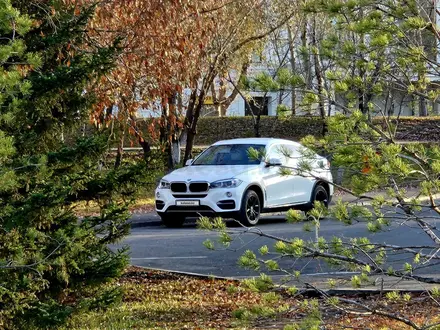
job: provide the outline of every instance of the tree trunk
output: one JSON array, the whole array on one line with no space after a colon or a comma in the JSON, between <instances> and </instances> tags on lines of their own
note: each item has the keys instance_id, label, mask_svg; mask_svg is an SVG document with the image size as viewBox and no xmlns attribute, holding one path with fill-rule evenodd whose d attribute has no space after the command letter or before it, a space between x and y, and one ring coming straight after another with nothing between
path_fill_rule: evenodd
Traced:
<instances>
[{"instance_id":1,"label":"tree trunk","mask_svg":"<svg viewBox=\"0 0 440 330\"><path fill-rule=\"evenodd\" d=\"M190 157L194 141L193 142L194 138L195 137L191 136L190 132L194 118L194 114L197 101L197 87L194 87L194 88L191 94L186 114L185 123L185 128L182 137L185 141L185 151L183 163L185 164L188 159L191 159L188 157Z\"/></svg>"},{"instance_id":2,"label":"tree trunk","mask_svg":"<svg viewBox=\"0 0 440 330\"><path fill-rule=\"evenodd\" d=\"M260 116L261 111L260 110L256 117L256 119L254 125L254 131L255 137L261 137L260 128L260 124L261 114Z\"/></svg>"},{"instance_id":3,"label":"tree trunk","mask_svg":"<svg viewBox=\"0 0 440 330\"><path fill-rule=\"evenodd\" d=\"M159 141L162 143L166 143L167 141L167 135L168 127L167 129L168 121L168 103L164 100L166 99L162 99L161 106L161 117L162 121L161 121Z\"/></svg>"},{"instance_id":4,"label":"tree trunk","mask_svg":"<svg viewBox=\"0 0 440 330\"><path fill-rule=\"evenodd\" d=\"M178 99L177 94L173 94L172 96L163 99L161 104L162 108L162 124L160 128L160 141L165 147L165 151L167 162L168 169L170 170L174 169L176 165L180 162L180 155L176 157L176 147L180 151L180 143L179 138L180 132L177 123L177 115L176 111Z\"/></svg>"},{"instance_id":5,"label":"tree trunk","mask_svg":"<svg viewBox=\"0 0 440 330\"><path fill-rule=\"evenodd\" d=\"M191 96L190 104L189 104L186 118L185 123L187 135L186 136L187 139L185 149L185 153L183 161L184 165L188 159L192 158L192 149L194 145L195 137L197 133L197 125L203 103L206 93L209 89L211 85L214 80L216 74L214 68L212 68L202 83L199 96L197 98L197 85L195 84L194 90Z\"/></svg>"},{"instance_id":6,"label":"tree trunk","mask_svg":"<svg viewBox=\"0 0 440 330\"><path fill-rule=\"evenodd\" d=\"M198 99L197 103L194 109L194 113L192 117L192 122L191 122L188 130L187 131L187 138L183 163L186 164L187 160L192 158L192 149L194 145L195 137L197 133L197 126L198 120L203 102L204 97L205 95L205 91L203 87L202 89Z\"/></svg>"},{"instance_id":7,"label":"tree trunk","mask_svg":"<svg viewBox=\"0 0 440 330\"><path fill-rule=\"evenodd\" d=\"M119 168L120 164L121 166L123 155L123 151L125 136L125 128L123 128L121 137L119 141L117 149L117 153L114 166L115 169Z\"/></svg>"},{"instance_id":8,"label":"tree trunk","mask_svg":"<svg viewBox=\"0 0 440 330\"><path fill-rule=\"evenodd\" d=\"M219 80L219 85L218 102L217 107L219 116L222 117L226 116L226 108L223 104L226 98L227 87L226 78L226 73L224 72L220 75Z\"/></svg>"},{"instance_id":9,"label":"tree trunk","mask_svg":"<svg viewBox=\"0 0 440 330\"><path fill-rule=\"evenodd\" d=\"M424 117L428 116L428 114L426 100L424 97L420 96L419 101L419 115L420 117Z\"/></svg>"},{"instance_id":10,"label":"tree trunk","mask_svg":"<svg viewBox=\"0 0 440 330\"><path fill-rule=\"evenodd\" d=\"M292 74L296 74L296 60L295 53L294 42L290 25L287 26L288 30L288 38L289 46L290 58L290 62L291 70ZM296 93L295 86L292 86L291 97L291 115L294 116L296 115Z\"/></svg>"},{"instance_id":11,"label":"tree trunk","mask_svg":"<svg viewBox=\"0 0 440 330\"><path fill-rule=\"evenodd\" d=\"M363 88L359 88L358 93L358 99L359 109L363 114L367 114L369 121L371 115L368 106L367 98L366 91L367 93L366 87L367 85L366 80L367 74L366 76L366 71L363 66L360 66L359 71L359 77L363 78L364 83L363 84ZM363 49L365 46L365 38L364 34L360 34L359 39L360 37L360 49ZM364 57L364 53L361 52L359 55L361 61L366 61ZM363 8L361 7L359 11L360 17L360 19L363 19Z\"/></svg>"},{"instance_id":12,"label":"tree trunk","mask_svg":"<svg viewBox=\"0 0 440 330\"><path fill-rule=\"evenodd\" d=\"M316 32L316 17L313 21L312 44L315 48L314 61L314 68L317 81L317 91L319 99L318 106L319 113L323 121L322 133L323 137L327 132L327 126L325 120L326 115L325 108L323 92L323 75L320 60L319 48L317 43Z\"/></svg>"},{"instance_id":13,"label":"tree trunk","mask_svg":"<svg viewBox=\"0 0 440 330\"><path fill-rule=\"evenodd\" d=\"M172 151L172 158L174 167L176 166L174 165L180 164L181 159L180 144L180 139L175 139L172 143L171 147Z\"/></svg>"},{"instance_id":14,"label":"tree trunk","mask_svg":"<svg viewBox=\"0 0 440 330\"><path fill-rule=\"evenodd\" d=\"M278 93L278 104L277 104L278 106L282 104L284 94L282 90L281 89Z\"/></svg>"},{"instance_id":15,"label":"tree trunk","mask_svg":"<svg viewBox=\"0 0 440 330\"><path fill-rule=\"evenodd\" d=\"M184 125L185 125L185 129L186 133L188 131L193 119L194 112L194 108L196 104L197 98L197 88L194 88L190 96L190 97L187 110L186 113Z\"/></svg>"},{"instance_id":16,"label":"tree trunk","mask_svg":"<svg viewBox=\"0 0 440 330\"><path fill-rule=\"evenodd\" d=\"M310 58L309 56L306 52L303 56L303 64L304 68L303 68L305 76L306 85L306 89L311 89L312 85L312 80L311 69ZM307 50L308 43L307 32L308 25L308 21L306 18L302 27L301 35L302 47Z\"/></svg>"},{"instance_id":17,"label":"tree trunk","mask_svg":"<svg viewBox=\"0 0 440 330\"><path fill-rule=\"evenodd\" d=\"M231 104L235 99L239 93L239 84L241 80L247 73L249 65L249 61L246 61L242 64L240 74L238 78L236 83L231 83L235 86L232 92L227 98L226 96L227 80L226 73L222 79L223 83L219 91L219 97L216 99L219 104L219 115L223 117L226 116L227 110Z\"/></svg>"},{"instance_id":18,"label":"tree trunk","mask_svg":"<svg viewBox=\"0 0 440 330\"><path fill-rule=\"evenodd\" d=\"M180 129L177 120L178 114L176 110L179 105L178 96L176 92L172 96L168 98L168 129L167 144L168 168L171 170L175 168L180 162Z\"/></svg>"},{"instance_id":19,"label":"tree trunk","mask_svg":"<svg viewBox=\"0 0 440 330\"><path fill-rule=\"evenodd\" d=\"M143 150L144 154L145 157L149 155L151 151L151 147L149 143L140 136L138 138L139 143Z\"/></svg>"},{"instance_id":20,"label":"tree trunk","mask_svg":"<svg viewBox=\"0 0 440 330\"><path fill-rule=\"evenodd\" d=\"M186 164L186 162L190 159L192 159L192 150L194 143L195 138L195 134L188 132L187 137L185 149L185 151L183 163Z\"/></svg>"}]
</instances>

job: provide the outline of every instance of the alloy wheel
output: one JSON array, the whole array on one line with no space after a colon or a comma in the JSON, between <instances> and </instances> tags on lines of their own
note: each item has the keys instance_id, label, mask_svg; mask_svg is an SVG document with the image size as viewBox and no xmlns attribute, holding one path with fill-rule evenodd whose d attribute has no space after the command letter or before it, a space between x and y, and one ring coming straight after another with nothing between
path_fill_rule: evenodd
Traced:
<instances>
[{"instance_id":1,"label":"alloy wheel","mask_svg":"<svg viewBox=\"0 0 440 330\"><path fill-rule=\"evenodd\" d=\"M328 204L328 196L325 190L318 190L318 191L315 197L315 201L322 202L327 208Z\"/></svg>"},{"instance_id":2,"label":"alloy wheel","mask_svg":"<svg viewBox=\"0 0 440 330\"><path fill-rule=\"evenodd\" d=\"M246 206L246 215L250 223L253 223L258 221L260 213L260 203L257 196L253 195L252 195L247 199Z\"/></svg>"}]
</instances>

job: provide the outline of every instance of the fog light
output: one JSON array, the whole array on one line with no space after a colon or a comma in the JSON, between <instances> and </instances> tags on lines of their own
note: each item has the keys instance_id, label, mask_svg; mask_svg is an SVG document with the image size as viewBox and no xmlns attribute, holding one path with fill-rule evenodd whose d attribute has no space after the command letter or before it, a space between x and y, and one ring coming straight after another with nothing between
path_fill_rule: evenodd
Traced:
<instances>
[{"instance_id":1,"label":"fog light","mask_svg":"<svg viewBox=\"0 0 440 330\"><path fill-rule=\"evenodd\" d=\"M232 193L231 192L227 192L226 195L226 196L230 198L231 196L232 198Z\"/></svg>"},{"instance_id":2,"label":"fog light","mask_svg":"<svg viewBox=\"0 0 440 330\"><path fill-rule=\"evenodd\" d=\"M156 197L159 198L161 197L160 192L156 192Z\"/></svg>"}]
</instances>

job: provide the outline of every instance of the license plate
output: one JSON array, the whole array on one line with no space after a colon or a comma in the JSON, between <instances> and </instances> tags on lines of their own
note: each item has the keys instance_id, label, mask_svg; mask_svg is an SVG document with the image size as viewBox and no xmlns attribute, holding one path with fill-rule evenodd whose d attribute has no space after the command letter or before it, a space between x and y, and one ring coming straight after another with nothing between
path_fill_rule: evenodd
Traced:
<instances>
[{"instance_id":1,"label":"license plate","mask_svg":"<svg viewBox=\"0 0 440 330\"><path fill-rule=\"evenodd\" d=\"M176 201L176 205L179 206L199 206L200 202L201 201L195 200L184 200L180 201Z\"/></svg>"}]
</instances>

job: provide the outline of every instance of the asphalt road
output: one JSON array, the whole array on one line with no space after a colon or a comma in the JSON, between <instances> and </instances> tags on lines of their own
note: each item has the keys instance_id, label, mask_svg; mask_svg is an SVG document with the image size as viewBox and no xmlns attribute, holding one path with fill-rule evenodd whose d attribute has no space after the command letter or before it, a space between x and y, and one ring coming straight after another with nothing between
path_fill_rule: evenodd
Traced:
<instances>
[{"instance_id":1,"label":"asphalt road","mask_svg":"<svg viewBox=\"0 0 440 330\"><path fill-rule=\"evenodd\" d=\"M131 263L135 265L153 268L226 277L245 277L259 274L237 266L237 260L247 248L256 252L258 248L266 244L271 250L276 241L250 233L233 222L228 222L229 229L233 232L234 241L228 249L221 248L214 251L208 250L202 243L208 238L214 241L218 238L216 233L198 230L194 222L190 220L183 228L172 229L157 225L133 228L130 235L119 246L129 245L131 253ZM326 219L321 221L320 233L327 239L337 236L346 239L354 237L367 237L373 242L400 245L433 245L425 233L419 228L413 225L395 223L385 231L373 234L367 231L365 223L359 223L349 226L344 225L333 219ZM297 237L304 239L313 239L315 232L305 232L302 224L289 224L282 217L263 218L258 227L264 232L279 237L289 239ZM324 276L328 272L338 271L330 268L323 262L297 260L293 258L285 258L280 261L280 265L289 269L300 270L302 275L317 276ZM397 269L407 261L411 262L413 256L403 253L392 257L391 264ZM440 274L440 265L435 265L420 269L419 274ZM440 218L431 220L430 224L439 226ZM426 249L424 253L430 253ZM270 273L263 269L264 273Z\"/></svg>"}]
</instances>

